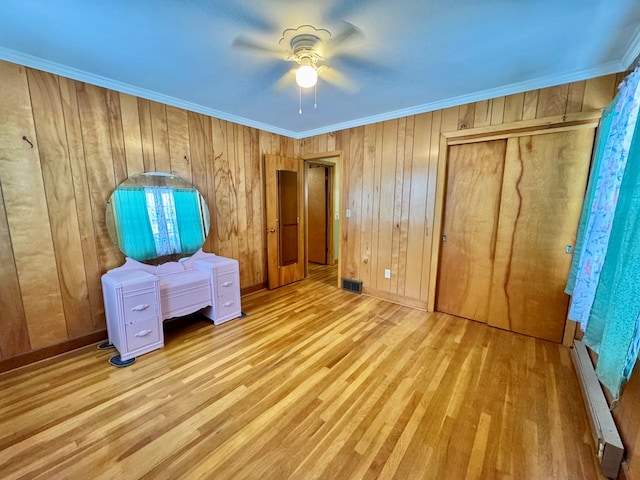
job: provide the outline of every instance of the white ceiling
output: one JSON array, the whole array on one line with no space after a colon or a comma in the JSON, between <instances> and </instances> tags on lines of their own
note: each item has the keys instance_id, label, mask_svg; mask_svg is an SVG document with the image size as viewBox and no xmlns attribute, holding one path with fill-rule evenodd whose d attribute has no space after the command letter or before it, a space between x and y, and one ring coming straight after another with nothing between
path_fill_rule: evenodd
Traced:
<instances>
[{"instance_id":1,"label":"white ceiling","mask_svg":"<svg viewBox=\"0 0 640 480\"><path fill-rule=\"evenodd\" d=\"M0 3L0 58L43 70L295 138L299 138L464 103L626 70L640 52L640 0L625 0L275 0L5 0ZM292 83L281 91L272 86L293 64L267 55L259 55L232 45L238 37L277 49L284 30L306 24L330 30L336 37L345 27L347 21L361 31L344 42L338 54L326 62L360 86L356 93L347 93L322 80L317 85L317 108L313 109L313 91L303 91L303 115L298 114L298 88Z\"/></svg>"}]
</instances>

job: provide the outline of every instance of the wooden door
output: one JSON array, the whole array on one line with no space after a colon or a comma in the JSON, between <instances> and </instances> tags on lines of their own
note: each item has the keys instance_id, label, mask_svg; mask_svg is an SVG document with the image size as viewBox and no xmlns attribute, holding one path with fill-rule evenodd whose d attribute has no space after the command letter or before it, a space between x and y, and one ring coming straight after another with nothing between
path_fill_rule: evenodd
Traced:
<instances>
[{"instance_id":1,"label":"wooden door","mask_svg":"<svg viewBox=\"0 0 640 480\"><path fill-rule=\"evenodd\" d=\"M328 167L323 165L309 164L307 180L308 206L308 261L320 264L327 264L328 242L328 211L327 207L328 195Z\"/></svg>"},{"instance_id":2,"label":"wooden door","mask_svg":"<svg viewBox=\"0 0 640 480\"><path fill-rule=\"evenodd\" d=\"M303 279L305 262L304 253L304 237L302 161L298 159L272 155L265 155L265 177L267 236L268 285L271 289Z\"/></svg>"},{"instance_id":3,"label":"wooden door","mask_svg":"<svg viewBox=\"0 0 640 480\"><path fill-rule=\"evenodd\" d=\"M436 304L436 310L487 323L493 261L506 143L505 139L492 141L466 144L449 147L446 194Z\"/></svg>"},{"instance_id":4,"label":"wooden door","mask_svg":"<svg viewBox=\"0 0 640 480\"><path fill-rule=\"evenodd\" d=\"M563 293L572 257L567 251L567 246L573 246L586 185L595 131L592 126L554 133L509 138L507 146L493 277L491 287L488 324L554 342L562 341L569 297Z\"/></svg>"}]
</instances>

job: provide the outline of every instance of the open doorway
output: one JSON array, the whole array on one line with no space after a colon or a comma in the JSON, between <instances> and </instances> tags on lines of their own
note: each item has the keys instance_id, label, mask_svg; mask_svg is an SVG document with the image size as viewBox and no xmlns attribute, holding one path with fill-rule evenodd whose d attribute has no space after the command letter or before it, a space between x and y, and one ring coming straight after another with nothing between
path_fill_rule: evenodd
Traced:
<instances>
[{"instance_id":1,"label":"open doorway","mask_svg":"<svg viewBox=\"0 0 640 480\"><path fill-rule=\"evenodd\" d=\"M338 167L339 155L305 160L305 210L306 226L305 231L307 267L308 275L338 286L339 243L338 239L339 225L339 178Z\"/></svg>"}]
</instances>

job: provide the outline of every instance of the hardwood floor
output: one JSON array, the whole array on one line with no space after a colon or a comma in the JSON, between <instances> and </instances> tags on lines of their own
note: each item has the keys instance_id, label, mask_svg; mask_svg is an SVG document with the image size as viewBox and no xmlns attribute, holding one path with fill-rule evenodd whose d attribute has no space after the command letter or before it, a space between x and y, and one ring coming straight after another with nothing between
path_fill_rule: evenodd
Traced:
<instances>
[{"instance_id":1,"label":"hardwood floor","mask_svg":"<svg viewBox=\"0 0 640 480\"><path fill-rule=\"evenodd\" d=\"M360 479L599 478L583 405L567 348L444 314L431 314L336 289L335 268L311 266L309 279L272 291L259 291L242 298L247 317L216 326L197 316L166 324L166 348L142 356L131 367L116 369L106 362L113 352L89 347L37 364L0 375L0 479L84 479L88 478L147 479L207 478L218 479Z\"/></svg>"}]
</instances>

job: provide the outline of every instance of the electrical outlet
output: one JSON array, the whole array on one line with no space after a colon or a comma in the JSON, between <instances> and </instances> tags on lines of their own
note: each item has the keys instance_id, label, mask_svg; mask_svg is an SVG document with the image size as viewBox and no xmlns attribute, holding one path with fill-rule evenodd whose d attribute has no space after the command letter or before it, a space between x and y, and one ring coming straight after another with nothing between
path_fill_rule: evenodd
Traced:
<instances>
[{"instance_id":1,"label":"electrical outlet","mask_svg":"<svg viewBox=\"0 0 640 480\"><path fill-rule=\"evenodd\" d=\"M384 276L386 279L390 279L391 277L391 270L389 269L385 269L384 272Z\"/></svg>"}]
</instances>

